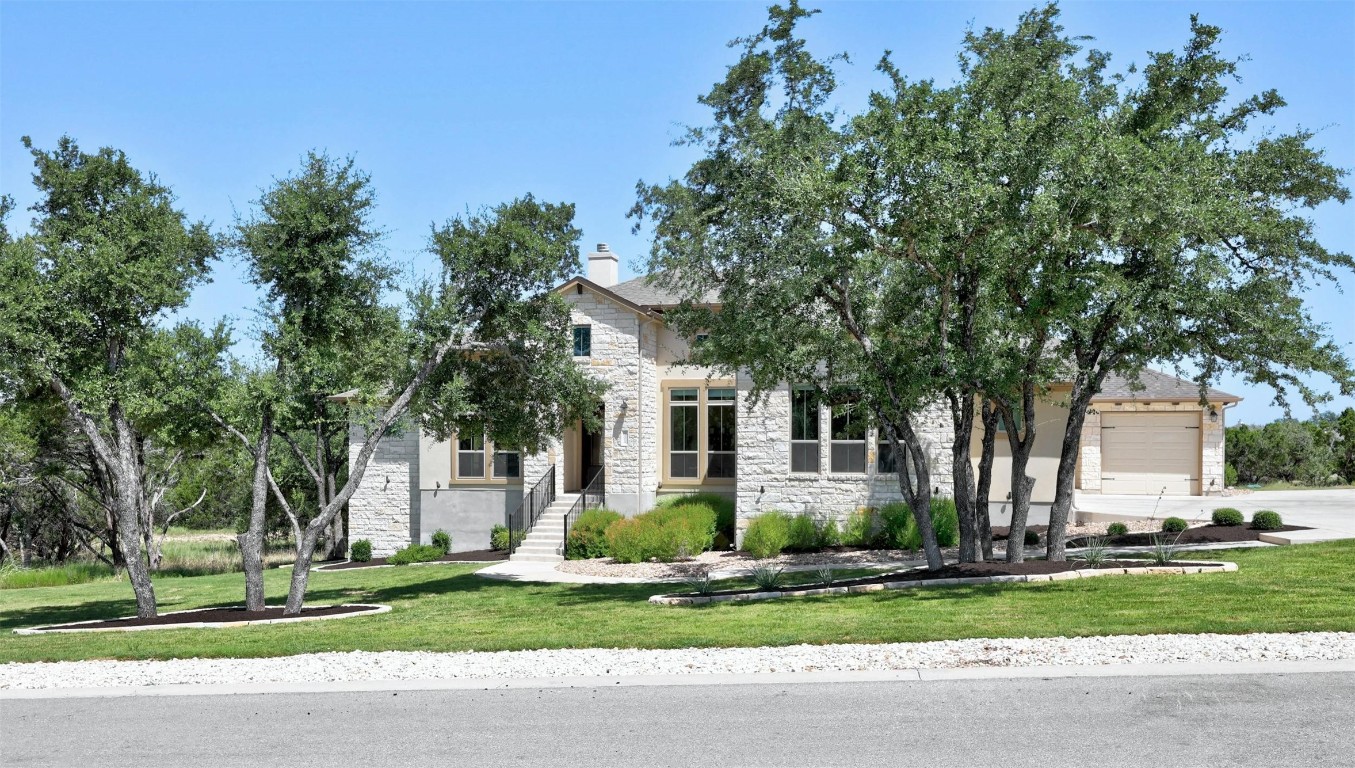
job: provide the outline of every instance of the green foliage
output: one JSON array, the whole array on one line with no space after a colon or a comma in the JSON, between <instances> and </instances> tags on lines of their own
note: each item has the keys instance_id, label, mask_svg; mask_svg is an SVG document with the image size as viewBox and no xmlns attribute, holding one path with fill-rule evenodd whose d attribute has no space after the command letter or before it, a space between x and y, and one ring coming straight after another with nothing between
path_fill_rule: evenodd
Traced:
<instances>
[{"instance_id":1,"label":"green foliage","mask_svg":"<svg viewBox=\"0 0 1355 768\"><path fill-rule=\"evenodd\" d=\"M1105 539L1101 537L1094 536L1089 537L1079 556L1085 563L1093 568L1099 567L1107 561L1108 557L1108 552Z\"/></svg>"},{"instance_id":2,"label":"green foliage","mask_svg":"<svg viewBox=\"0 0 1355 768\"><path fill-rule=\"evenodd\" d=\"M695 594L704 596L709 595L715 591L715 585L708 571L702 571L683 580L684 586L691 592Z\"/></svg>"},{"instance_id":3,"label":"green foliage","mask_svg":"<svg viewBox=\"0 0 1355 768\"><path fill-rule=\"evenodd\" d=\"M788 528L788 541L786 549L793 552L805 552L814 550L820 547L821 535L814 516L803 513L791 518Z\"/></svg>"},{"instance_id":4,"label":"green foliage","mask_svg":"<svg viewBox=\"0 0 1355 768\"><path fill-rule=\"evenodd\" d=\"M1174 538L1161 533L1154 533L1151 538L1152 543L1149 557L1154 564L1161 565L1168 565L1176 559L1180 551L1177 543L1180 537L1178 532Z\"/></svg>"},{"instance_id":5,"label":"green foliage","mask_svg":"<svg viewBox=\"0 0 1355 768\"><path fill-rule=\"evenodd\" d=\"M605 534L608 528L614 523L622 519L620 514L608 509L599 508L583 511L571 527L566 544L566 558L571 559L589 559L609 556Z\"/></svg>"},{"instance_id":6,"label":"green foliage","mask_svg":"<svg viewBox=\"0 0 1355 768\"><path fill-rule=\"evenodd\" d=\"M769 511L757 516L751 520L744 534L742 548L758 560L777 556L790 545L790 518L782 511Z\"/></svg>"},{"instance_id":7,"label":"green foliage","mask_svg":"<svg viewBox=\"0 0 1355 768\"><path fill-rule=\"evenodd\" d=\"M879 520L879 513L874 508L862 507L849 514L841 536L842 543L848 546L867 547L876 545L885 534Z\"/></svg>"},{"instance_id":8,"label":"green foliage","mask_svg":"<svg viewBox=\"0 0 1355 768\"><path fill-rule=\"evenodd\" d=\"M751 572L751 577L754 583L761 591L776 591L784 584L784 570L778 567L764 566L754 567Z\"/></svg>"},{"instance_id":9,"label":"green foliage","mask_svg":"<svg viewBox=\"0 0 1355 768\"><path fill-rule=\"evenodd\" d=\"M885 546L914 551L921 549L923 544L922 538L912 511L906 504L896 502L881 508L880 516L884 522ZM952 547L958 545L958 515L953 499L941 497L933 497L931 501L931 514L938 545L942 547Z\"/></svg>"},{"instance_id":10,"label":"green foliage","mask_svg":"<svg viewBox=\"0 0 1355 768\"><path fill-rule=\"evenodd\" d=\"M959 539L959 525L957 509L953 499L946 497L932 497L931 502L931 514L936 533L938 545L942 547L952 547L957 546Z\"/></svg>"},{"instance_id":11,"label":"green foliage","mask_svg":"<svg viewBox=\"0 0 1355 768\"><path fill-rule=\"evenodd\" d=\"M1185 519L1175 516L1164 519L1161 528L1162 532L1179 533L1188 529L1189 525Z\"/></svg>"},{"instance_id":12,"label":"green foliage","mask_svg":"<svg viewBox=\"0 0 1355 768\"><path fill-rule=\"evenodd\" d=\"M715 537L716 511L704 504L673 503L655 508L637 517L612 522L603 533L608 554L618 562L631 563L653 560L668 562L693 556L710 548Z\"/></svg>"},{"instance_id":13,"label":"green foliage","mask_svg":"<svg viewBox=\"0 0 1355 768\"><path fill-rule=\"evenodd\" d=\"M1113 537L1127 535L1129 531L1128 526L1122 522L1112 522L1107 527L1107 535Z\"/></svg>"},{"instance_id":14,"label":"green foliage","mask_svg":"<svg viewBox=\"0 0 1355 768\"><path fill-rule=\"evenodd\" d=\"M1239 481L1239 474L1232 462L1230 462L1225 464L1225 487L1233 488L1237 486Z\"/></svg>"},{"instance_id":15,"label":"green foliage","mask_svg":"<svg viewBox=\"0 0 1355 768\"><path fill-rule=\"evenodd\" d=\"M1241 526L1244 522L1244 517L1242 512L1236 509L1224 507L1215 509L1212 514L1211 521L1213 525L1222 526Z\"/></svg>"},{"instance_id":16,"label":"green foliage","mask_svg":"<svg viewBox=\"0 0 1355 768\"><path fill-rule=\"evenodd\" d=\"M491 528L490 545L491 550L498 551L504 551L510 549L510 531L505 525L497 524ZM517 531L512 533L512 546L518 546L525 537L523 532Z\"/></svg>"},{"instance_id":17,"label":"green foliage","mask_svg":"<svg viewBox=\"0 0 1355 768\"><path fill-rule=\"evenodd\" d=\"M350 559L356 562L369 562L372 557L372 544L370 540L366 539L361 539L352 543L350 549Z\"/></svg>"},{"instance_id":18,"label":"green foliage","mask_svg":"<svg viewBox=\"0 0 1355 768\"><path fill-rule=\"evenodd\" d=\"M1266 484L1279 482L1307 486L1321 486L1335 483L1341 477L1349 477L1349 460L1355 448L1355 409L1346 409L1340 416L1326 412L1304 422L1290 418L1280 419L1258 427L1243 424L1225 429L1225 450L1230 466L1236 468L1234 482Z\"/></svg>"},{"instance_id":19,"label":"green foliage","mask_svg":"<svg viewBox=\"0 0 1355 768\"><path fill-rule=\"evenodd\" d=\"M1038 546L1040 543L1040 537L1038 533L1030 529L1026 529L1023 538L1023 542L1025 546Z\"/></svg>"},{"instance_id":20,"label":"green foliage","mask_svg":"<svg viewBox=\"0 0 1355 768\"><path fill-rule=\"evenodd\" d=\"M1271 510L1262 510L1254 513L1251 524L1252 529L1270 531L1282 529L1283 525L1282 517L1278 513Z\"/></svg>"},{"instance_id":21,"label":"green foliage","mask_svg":"<svg viewBox=\"0 0 1355 768\"><path fill-rule=\"evenodd\" d=\"M835 519L829 519L821 527L819 533L819 546L822 548L835 547L841 545L842 541L842 535Z\"/></svg>"},{"instance_id":22,"label":"green foliage","mask_svg":"<svg viewBox=\"0 0 1355 768\"><path fill-rule=\"evenodd\" d=\"M446 551L434 545L411 544L387 558L387 563L391 565L406 565L416 563L435 561L446 555Z\"/></svg>"},{"instance_id":23,"label":"green foliage","mask_svg":"<svg viewBox=\"0 0 1355 768\"><path fill-rule=\"evenodd\" d=\"M701 505L709 507L715 512L717 533L722 533L732 540L734 534L736 510L734 500L727 495L709 492L698 493L663 497L655 506L662 507L674 505Z\"/></svg>"},{"instance_id":24,"label":"green foliage","mask_svg":"<svg viewBox=\"0 0 1355 768\"><path fill-rule=\"evenodd\" d=\"M114 575L113 569L103 563L73 562L58 565L30 568L20 568L13 565L9 559L0 564L0 590L66 586L110 578Z\"/></svg>"},{"instance_id":25,"label":"green foliage","mask_svg":"<svg viewBox=\"0 0 1355 768\"><path fill-rule=\"evenodd\" d=\"M431 545L441 548L444 554L450 552L452 544L452 537L447 531L440 529L431 534Z\"/></svg>"}]
</instances>

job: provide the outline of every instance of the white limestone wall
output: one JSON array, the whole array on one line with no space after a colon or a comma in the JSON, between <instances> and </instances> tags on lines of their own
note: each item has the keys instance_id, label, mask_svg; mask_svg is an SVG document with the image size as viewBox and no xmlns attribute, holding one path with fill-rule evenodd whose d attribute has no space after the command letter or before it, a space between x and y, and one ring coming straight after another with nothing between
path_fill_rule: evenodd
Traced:
<instances>
[{"instance_id":1,"label":"white limestone wall","mask_svg":"<svg viewBox=\"0 0 1355 768\"><path fill-rule=\"evenodd\" d=\"M419 440L418 429L411 426L402 433L389 435L381 441L369 462L361 483L349 502L349 542L365 539L372 541L373 557L385 557L410 544L413 536L418 530ZM351 472L367 438L363 425L353 421L350 425L349 456Z\"/></svg>"},{"instance_id":2,"label":"white limestone wall","mask_svg":"<svg viewBox=\"0 0 1355 768\"><path fill-rule=\"evenodd\" d=\"M1214 404L1214 408L1219 415L1217 422L1211 422L1208 411L1203 414L1202 426L1201 491L1203 495L1217 495L1222 493L1226 486L1225 463L1225 425L1224 408L1222 404Z\"/></svg>"},{"instance_id":3,"label":"white limestone wall","mask_svg":"<svg viewBox=\"0 0 1355 768\"><path fill-rule=\"evenodd\" d=\"M861 507L876 507L902 498L896 474L876 474L876 431L868 431L867 473L830 473L830 409L820 408L820 473L791 473L790 468L790 388L785 385L766 395L766 399L749 410L751 382L742 374L738 379L738 419L737 533L740 544L749 520L764 512L776 509L792 513L808 512L824 519L837 519L840 525L850 513ZM954 430L946 407L938 402L919 415L914 422L928 454L933 489L943 496L952 496L952 458L949 450Z\"/></svg>"}]
</instances>

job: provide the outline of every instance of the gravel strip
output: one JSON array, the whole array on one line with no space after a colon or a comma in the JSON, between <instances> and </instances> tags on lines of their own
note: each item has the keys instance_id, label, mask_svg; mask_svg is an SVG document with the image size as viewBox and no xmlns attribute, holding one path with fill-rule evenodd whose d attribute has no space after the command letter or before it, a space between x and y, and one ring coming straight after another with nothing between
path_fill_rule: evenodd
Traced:
<instances>
[{"instance_id":1,"label":"gravel strip","mask_svg":"<svg viewBox=\"0 0 1355 768\"><path fill-rule=\"evenodd\" d=\"M1115 636L1070 638L977 639L915 643L814 645L780 647L649 650L625 649L584 649L484 652L366 652L324 653L260 659L195 659L159 661L99 661L0 664L0 689L131 687L180 684L292 683L381 680L478 679L786 672L885 671L922 668L1005 667L1214 662L1330 660L1355 658L1355 632L1309 632L1292 634Z\"/></svg>"}]
</instances>

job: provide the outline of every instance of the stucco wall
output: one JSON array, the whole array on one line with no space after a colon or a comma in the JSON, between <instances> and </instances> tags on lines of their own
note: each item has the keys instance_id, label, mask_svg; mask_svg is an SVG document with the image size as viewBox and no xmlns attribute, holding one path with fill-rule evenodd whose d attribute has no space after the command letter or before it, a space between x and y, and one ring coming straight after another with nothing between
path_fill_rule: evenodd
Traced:
<instances>
[{"instance_id":1,"label":"stucco wall","mask_svg":"<svg viewBox=\"0 0 1355 768\"><path fill-rule=\"evenodd\" d=\"M373 546L373 557L385 557L408 545L419 530L418 505L419 441L417 429L411 428L398 435L389 435L381 441L368 464L363 480L349 502L349 541L370 540ZM361 424L355 423L350 425L349 456L351 470L366 440L366 433Z\"/></svg>"},{"instance_id":2,"label":"stucco wall","mask_svg":"<svg viewBox=\"0 0 1355 768\"><path fill-rule=\"evenodd\" d=\"M865 506L875 507L902 498L896 474L876 475L875 429L867 434L867 473L830 473L830 409L820 408L820 473L791 473L790 468L790 387L783 386L767 394L765 401L749 411L751 381L740 375L736 404L739 422L737 431L738 477L736 488L738 541L750 520L763 512L777 509L793 513L805 512L841 523L852 511ZM951 458L949 448L953 431L948 411L938 403L917 417L916 427L930 457L932 486L943 496L952 496Z\"/></svg>"},{"instance_id":3,"label":"stucco wall","mask_svg":"<svg viewBox=\"0 0 1355 768\"><path fill-rule=\"evenodd\" d=\"M1027 475L1036 479L1031 496L1032 505L1051 505L1054 499L1057 471L1068 414L1067 404L1054 399L1037 401L1035 412L1035 441L1027 466ZM993 473L989 499L998 506L1009 500L1011 488L1011 450L1005 435L1000 433L995 441ZM971 456L977 475L977 466L981 455L982 425L977 423L971 444ZM994 525L1007 525L1011 519L1002 520L995 505L993 521Z\"/></svg>"},{"instance_id":4,"label":"stucco wall","mask_svg":"<svg viewBox=\"0 0 1355 768\"><path fill-rule=\"evenodd\" d=\"M490 541L490 532L493 526L504 524L506 513L520 504L523 493L522 487L517 485L478 487L457 486L450 489L420 489L419 540L423 543L431 543L431 534L440 529L448 531L453 537L452 552L462 552L488 549Z\"/></svg>"}]
</instances>

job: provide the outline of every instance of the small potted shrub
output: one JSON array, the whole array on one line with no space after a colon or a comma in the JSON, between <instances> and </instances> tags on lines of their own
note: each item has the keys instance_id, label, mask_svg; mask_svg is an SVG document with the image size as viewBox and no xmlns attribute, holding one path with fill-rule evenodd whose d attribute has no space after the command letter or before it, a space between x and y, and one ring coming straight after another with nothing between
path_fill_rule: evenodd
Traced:
<instances>
[{"instance_id":1,"label":"small potted shrub","mask_svg":"<svg viewBox=\"0 0 1355 768\"><path fill-rule=\"evenodd\" d=\"M1169 533L1177 533L1184 532L1189 526L1188 522L1184 519L1179 517L1168 517L1163 521L1161 531Z\"/></svg>"},{"instance_id":2,"label":"small potted shrub","mask_svg":"<svg viewBox=\"0 0 1355 768\"><path fill-rule=\"evenodd\" d=\"M446 530L439 529L432 534L431 539L432 546L437 547L441 550L444 555L451 551L452 539L451 535Z\"/></svg>"},{"instance_id":3,"label":"small potted shrub","mask_svg":"<svg viewBox=\"0 0 1355 768\"><path fill-rule=\"evenodd\" d=\"M1281 529L1283 526L1282 518L1278 513L1271 510L1263 510L1256 512L1253 516L1251 526L1254 530L1272 531Z\"/></svg>"},{"instance_id":4,"label":"small potted shrub","mask_svg":"<svg viewBox=\"0 0 1355 768\"><path fill-rule=\"evenodd\" d=\"M1242 525L1244 521L1244 517L1241 511L1233 508L1218 508L1213 511L1211 519L1212 523L1217 526L1238 526Z\"/></svg>"},{"instance_id":5,"label":"small potted shrub","mask_svg":"<svg viewBox=\"0 0 1355 768\"><path fill-rule=\"evenodd\" d=\"M354 542L351 546L350 559L356 562L369 562L372 557L372 544L370 540L362 539Z\"/></svg>"}]
</instances>

